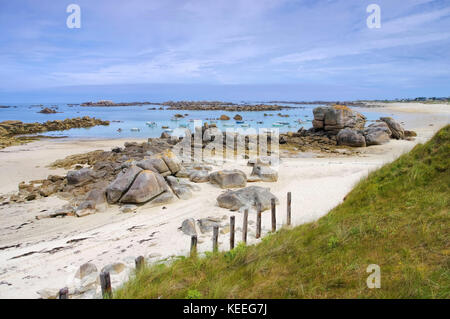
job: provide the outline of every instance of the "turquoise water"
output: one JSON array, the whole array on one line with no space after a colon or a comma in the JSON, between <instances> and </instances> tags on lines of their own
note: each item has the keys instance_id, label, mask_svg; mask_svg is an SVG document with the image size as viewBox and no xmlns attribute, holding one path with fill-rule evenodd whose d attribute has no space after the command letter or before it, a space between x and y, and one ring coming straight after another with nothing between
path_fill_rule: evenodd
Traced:
<instances>
[{"instance_id":1,"label":"turquoise water","mask_svg":"<svg viewBox=\"0 0 450 319\"><path fill-rule=\"evenodd\" d=\"M313 117L312 109L320 105L310 105L278 104L295 107L290 109L284 109L279 111L243 112L211 111L174 110L147 110L154 107L158 109L160 105L129 106L119 107L92 107L70 106L65 103L52 104L44 104L44 107L58 106L57 111L62 113L50 114L44 114L38 113L42 107L29 104L9 104L17 107L0 109L0 121L9 120L19 120L25 122L44 122L48 120L62 120L68 118L88 116L111 121L110 126L98 126L90 128L74 129L63 131L47 132L42 135L55 136L67 136L73 138L127 138L132 137L136 138L159 137L164 130L160 126L167 126L175 131L178 127L185 125L192 129L194 123L189 121L197 119L211 123L210 119L218 119L223 113L232 119L227 121L216 121L216 125L221 129L225 130L231 127L244 129L253 128L273 128L273 122L285 122L289 123L278 128L280 132L296 131L302 126L306 129L310 128ZM387 114L379 112L362 113L370 120L375 120ZM250 127L243 127L231 118L240 113L244 121ZM189 114L184 118L174 121L170 121L176 113L183 114ZM156 122L156 127L149 127L145 122ZM290 115L288 117L279 117L278 113ZM273 115L264 117L264 113ZM133 127L140 131L132 131ZM296 121L301 119L302 123ZM120 128L121 132L116 131Z\"/></svg>"}]
</instances>

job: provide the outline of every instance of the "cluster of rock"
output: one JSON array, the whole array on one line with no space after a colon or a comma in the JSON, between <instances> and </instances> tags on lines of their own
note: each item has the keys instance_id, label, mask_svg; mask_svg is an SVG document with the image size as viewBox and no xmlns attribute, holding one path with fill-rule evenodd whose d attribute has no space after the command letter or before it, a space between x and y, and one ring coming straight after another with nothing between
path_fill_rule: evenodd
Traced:
<instances>
[{"instance_id":1,"label":"cluster of rock","mask_svg":"<svg viewBox=\"0 0 450 319\"><path fill-rule=\"evenodd\" d=\"M46 107L46 108L41 109L38 113L47 114L52 114L59 113L55 110L57 109L51 108Z\"/></svg>"},{"instance_id":2,"label":"cluster of rock","mask_svg":"<svg viewBox=\"0 0 450 319\"><path fill-rule=\"evenodd\" d=\"M289 132L284 134L280 134L279 142L281 146L282 145L294 146L296 150L304 152L311 151L318 151L329 153L336 153L338 148L336 135L327 134L325 131L316 131L313 129L307 130L302 127L296 132Z\"/></svg>"},{"instance_id":3,"label":"cluster of rock","mask_svg":"<svg viewBox=\"0 0 450 319\"><path fill-rule=\"evenodd\" d=\"M21 121L12 120L0 122L0 135L3 136L25 134L32 134L45 132L50 131L60 131L69 129L74 128L83 128L95 126L100 125L108 125L111 123L108 121L104 121L100 119L92 118L88 116L85 116L80 118L80 117L62 120L47 121L43 123L24 123Z\"/></svg>"},{"instance_id":4,"label":"cluster of rock","mask_svg":"<svg viewBox=\"0 0 450 319\"><path fill-rule=\"evenodd\" d=\"M339 145L345 145L355 147L363 147L373 145L379 145L387 143L391 139L404 139L416 136L416 132L405 130L400 124L390 117L381 117L378 121L369 125L369 126L362 129L357 129L347 128L340 130L337 136L337 141Z\"/></svg>"},{"instance_id":5,"label":"cluster of rock","mask_svg":"<svg viewBox=\"0 0 450 319\"><path fill-rule=\"evenodd\" d=\"M50 131L60 131L75 128L83 128L101 125L110 125L109 121L105 121L87 116L69 119L48 121L41 123L24 123L21 121L11 120L0 122L0 148L23 143L36 139L32 137L23 137L17 135L35 134Z\"/></svg>"},{"instance_id":6,"label":"cluster of rock","mask_svg":"<svg viewBox=\"0 0 450 319\"><path fill-rule=\"evenodd\" d=\"M138 106L155 104L157 103L147 102L124 102L116 103L110 100L101 100L97 102L85 102L81 104L80 105L80 106L89 107L95 106L96 107L105 107L124 106Z\"/></svg>"},{"instance_id":7,"label":"cluster of rock","mask_svg":"<svg viewBox=\"0 0 450 319\"><path fill-rule=\"evenodd\" d=\"M390 138L397 139L405 139L416 135L414 132L405 130L400 124L390 117L383 117L371 124L365 127L366 119L363 115L343 105L335 105L331 106L318 107L313 110L314 118L312 122L313 128L309 130L300 129L297 133L280 134L280 144L288 143L300 145L307 148L316 145L324 151L331 151L337 146L341 145L355 147L363 147L373 145L380 145L389 142Z\"/></svg>"},{"instance_id":8,"label":"cluster of rock","mask_svg":"<svg viewBox=\"0 0 450 319\"><path fill-rule=\"evenodd\" d=\"M168 106L168 110L213 110L238 111L272 111L286 109L290 108L289 106L285 106L269 104L237 104L228 102L212 101L179 101L175 102L173 101L169 101L162 104Z\"/></svg>"},{"instance_id":9,"label":"cluster of rock","mask_svg":"<svg viewBox=\"0 0 450 319\"><path fill-rule=\"evenodd\" d=\"M71 203L53 212L47 212L37 218L65 216L84 216L107 209L108 205L119 204L122 212L135 211L139 205L153 206L166 204L177 198L185 200L191 198L194 192L200 190L199 186L191 183L200 183L209 182L223 189L238 188L246 187L247 183L256 181L273 182L278 179L278 172L270 167L271 163L270 159L260 159L249 162L253 169L248 178L244 172L236 169L212 171L212 167L201 163L182 162L170 149L172 145L171 139L151 139L146 143L125 143L125 148L115 148L110 151L95 151L85 154L68 156L65 160L56 161L53 165L57 167L72 168L65 176L52 175L43 180L35 180L28 183L23 182L19 184L19 192L9 197L9 202L22 202L55 195ZM218 201L220 206L223 201Z\"/></svg>"}]
</instances>

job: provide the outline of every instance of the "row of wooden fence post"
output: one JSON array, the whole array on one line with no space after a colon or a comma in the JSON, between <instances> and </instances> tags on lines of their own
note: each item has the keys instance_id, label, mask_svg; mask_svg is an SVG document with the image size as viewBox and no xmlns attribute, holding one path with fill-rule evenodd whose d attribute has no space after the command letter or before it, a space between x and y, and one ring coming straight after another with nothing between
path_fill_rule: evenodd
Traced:
<instances>
[{"instance_id":1,"label":"row of wooden fence post","mask_svg":"<svg viewBox=\"0 0 450 319\"><path fill-rule=\"evenodd\" d=\"M100 273L100 281L103 298L112 298L112 292L110 274L107 270ZM255 238L261 238L261 218L262 212L261 205L260 202L257 206L256 233ZM245 209L243 219L242 240L245 244L247 243L248 225L248 209ZM235 247L235 216L230 216L230 250ZM271 227L272 232L276 232L276 205L275 198L272 198L271 203ZM213 228L213 252L218 252L218 247L219 226L215 225ZM287 192L287 215L286 222L289 227L291 224L291 192ZM192 235L191 238L190 255L194 257L197 253L197 246L198 240L197 235ZM135 264L137 272L145 266L145 260L143 256L140 256L135 259ZM58 299L68 299L69 293L68 288L66 287L60 290L58 294Z\"/></svg>"},{"instance_id":2,"label":"row of wooden fence post","mask_svg":"<svg viewBox=\"0 0 450 319\"><path fill-rule=\"evenodd\" d=\"M262 211L260 202L257 206L256 231L255 236L257 239L261 237ZM248 209L245 209L244 211L242 233L242 242L247 243L248 231ZM276 233L276 202L275 198L271 198L271 231ZM235 247L235 216L230 216L230 250ZM219 247L218 243L219 231L219 226L216 224L213 228L213 252L217 252ZM291 224L291 192L287 192L287 210L286 223L289 227ZM191 240L190 255L193 256L197 253L197 235L192 235Z\"/></svg>"}]
</instances>

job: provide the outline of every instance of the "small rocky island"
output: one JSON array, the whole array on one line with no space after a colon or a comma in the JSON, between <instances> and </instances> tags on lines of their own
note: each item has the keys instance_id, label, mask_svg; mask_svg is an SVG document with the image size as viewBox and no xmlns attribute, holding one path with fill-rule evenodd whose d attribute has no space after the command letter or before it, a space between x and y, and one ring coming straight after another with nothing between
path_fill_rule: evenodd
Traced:
<instances>
[{"instance_id":1,"label":"small rocky island","mask_svg":"<svg viewBox=\"0 0 450 319\"><path fill-rule=\"evenodd\" d=\"M164 105L169 110L210 110L215 111L219 110L228 111L274 111L293 108L289 106L273 104L266 104L262 103L258 104L240 104L228 102L214 101L169 101L161 103L153 102L124 102L116 103L110 100L101 100L97 102L85 102L80 105L84 107L107 107L130 106L159 105L161 110ZM148 110L156 110L156 108L151 108Z\"/></svg>"},{"instance_id":2,"label":"small rocky island","mask_svg":"<svg viewBox=\"0 0 450 319\"><path fill-rule=\"evenodd\" d=\"M122 102L116 103L110 100L101 100L97 102L85 102L81 104L80 105L80 106L87 107L108 107L127 106L138 106L155 104L156 103L146 102Z\"/></svg>"},{"instance_id":3,"label":"small rocky island","mask_svg":"<svg viewBox=\"0 0 450 319\"><path fill-rule=\"evenodd\" d=\"M11 120L0 122L0 149L10 146L26 143L37 139L40 136L22 136L25 135L34 134L52 131L61 131L73 128L85 128L100 125L110 125L109 121L104 121L100 119L92 118L87 116L69 119L48 121L43 123L26 123L19 121Z\"/></svg>"},{"instance_id":4,"label":"small rocky island","mask_svg":"<svg viewBox=\"0 0 450 319\"><path fill-rule=\"evenodd\" d=\"M211 101L180 101L176 102L172 101L168 101L161 104L169 107L166 109L173 110L215 110L234 111L232 112L239 111L243 112L246 111L275 111L279 110L292 108L292 107L273 104L238 104L229 102Z\"/></svg>"},{"instance_id":5,"label":"small rocky island","mask_svg":"<svg viewBox=\"0 0 450 319\"><path fill-rule=\"evenodd\" d=\"M385 144L391 139L409 139L417 135L415 132L406 130L400 124L390 117L382 117L375 122L370 124L366 127L366 117L344 105L334 105L330 106L318 107L313 110L314 120L312 121L313 127L308 130L301 128L296 132L289 132L285 134L280 134L280 144L295 146L302 151L318 148L324 152L332 152L340 146L362 147Z\"/></svg>"}]
</instances>

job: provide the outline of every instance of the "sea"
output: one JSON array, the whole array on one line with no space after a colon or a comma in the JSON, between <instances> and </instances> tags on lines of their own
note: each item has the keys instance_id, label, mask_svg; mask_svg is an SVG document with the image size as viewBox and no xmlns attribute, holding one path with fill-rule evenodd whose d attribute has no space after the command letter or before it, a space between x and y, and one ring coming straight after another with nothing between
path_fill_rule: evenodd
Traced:
<instances>
[{"instance_id":1,"label":"sea","mask_svg":"<svg viewBox=\"0 0 450 319\"><path fill-rule=\"evenodd\" d=\"M0 121L11 120L19 120L26 123L43 122L50 120L62 120L69 118L88 116L110 121L110 126L97 126L89 128L75 128L63 131L55 131L43 133L41 135L79 139L90 139L140 138L159 137L164 130L174 134L187 128L193 129L195 123L215 123L220 130L232 129L245 129L253 128L258 131L258 129L278 129L280 133L298 130L302 127L306 129L312 127L313 114L312 110L321 104L305 104L275 103L278 105L289 106L290 108L274 111L252 111L242 112L191 110L168 110L165 105L163 110L159 110L160 105L146 105L103 107L88 107L66 103L50 103L46 104L36 103L12 103L4 104L0 104L10 106L9 108L0 108ZM363 112L355 108L367 117L368 121L373 121L389 114L375 111ZM38 112L44 107L55 108L58 113L50 114L43 114ZM232 119L237 113L243 117L243 124ZM232 118L227 121L221 121L217 119L224 114ZM177 120L173 119L175 114L182 114L184 117ZM246 104L256 104L261 102L251 102L245 101ZM289 117L279 117L279 113Z\"/></svg>"}]
</instances>

